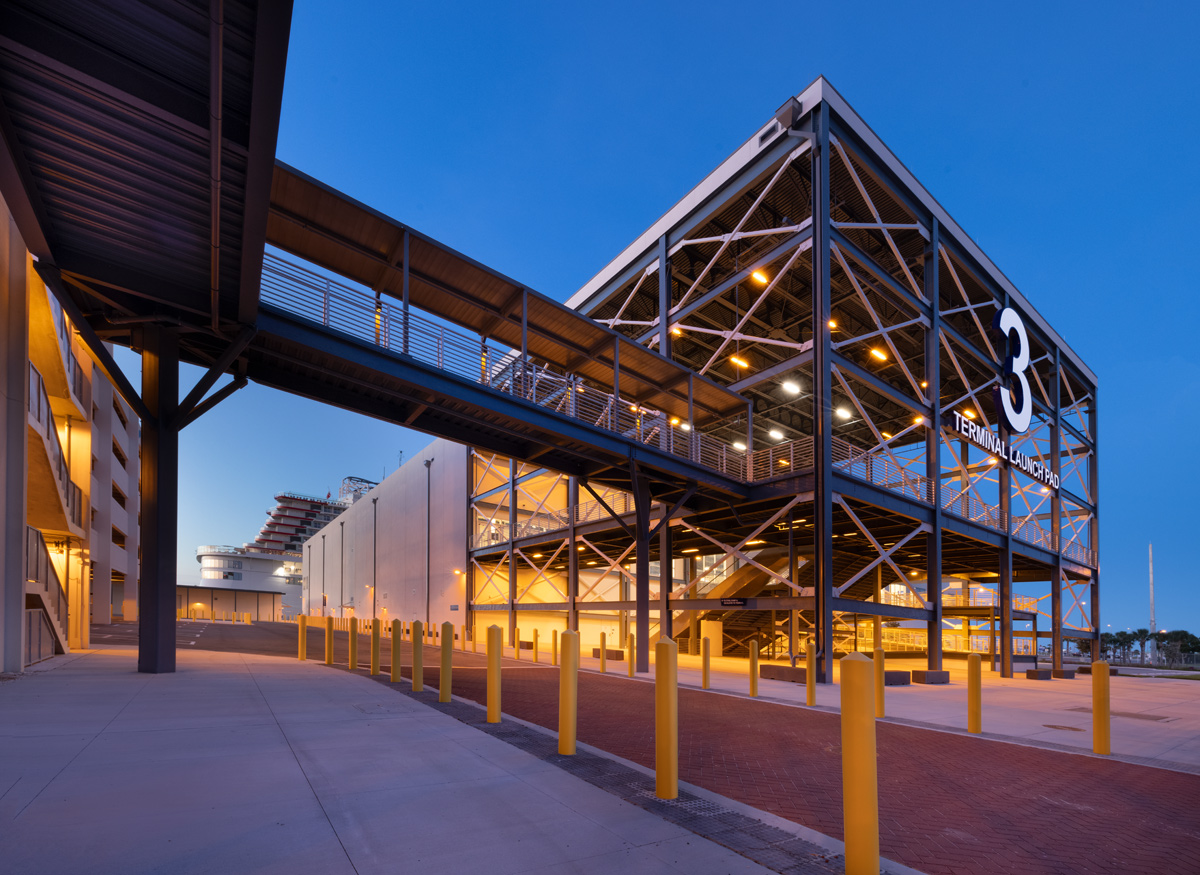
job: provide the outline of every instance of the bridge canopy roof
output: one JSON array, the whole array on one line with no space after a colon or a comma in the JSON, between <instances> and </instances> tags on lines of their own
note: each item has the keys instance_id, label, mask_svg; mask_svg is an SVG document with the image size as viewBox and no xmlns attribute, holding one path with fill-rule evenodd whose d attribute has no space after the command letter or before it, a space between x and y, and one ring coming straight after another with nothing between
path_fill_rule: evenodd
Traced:
<instances>
[{"instance_id":1,"label":"bridge canopy roof","mask_svg":"<svg viewBox=\"0 0 1200 875\"><path fill-rule=\"evenodd\" d=\"M723 419L746 411L746 398L641 345L561 303L532 290L283 163L276 162L266 237L272 245L387 296L403 298L404 237L408 232L409 304L445 319L484 337L521 349L523 332L529 356L567 372L611 387L616 357L621 397L687 420L690 382L696 424Z\"/></svg>"}]
</instances>

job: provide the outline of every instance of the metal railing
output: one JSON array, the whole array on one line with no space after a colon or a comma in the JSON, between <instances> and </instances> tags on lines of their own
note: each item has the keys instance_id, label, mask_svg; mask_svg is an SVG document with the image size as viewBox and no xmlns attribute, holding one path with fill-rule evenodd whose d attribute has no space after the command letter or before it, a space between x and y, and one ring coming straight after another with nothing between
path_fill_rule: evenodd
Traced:
<instances>
[{"instance_id":1,"label":"metal railing","mask_svg":"<svg viewBox=\"0 0 1200 875\"><path fill-rule=\"evenodd\" d=\"M53 413L43 377L31 361L28 365L29 371L28 411L45 439L45 444L50 455L51 468L60 489L68 519L78 527L82 527L84 502L82 489L72 481L56 427Z\"/></svg>"},{"instance_id":2,"label":"metal railing","mask_svg":"<svg viewBox=\"0 0 1200 875\"><path fill-rule=\"evenodd\" d=\"M460 331L397 306L391 299L376 299L364 291L339 283L269 254L264 260L262 302L431 365L504 394L508 394L698 464L740 480L747 480L747 457L712 436L691 429L665 413L625 399L600 384L523 357L515 350Z\"/></svg>"},{"instance_id":3,"label":"metal railing","mask_svg":"<svg viewBox=\"0 0 1200 875\"><path fill-rule=\"evenodd\" d=\"M696 463L742 482L760 482L812 468L815 455L811 436L748 451L739 450L664 413L620 397L608 388L546 364L522 358L518 351L460 331L396 305L391 298L376 298L366 291L341 283L269 254L263 259L262 302L436 367L460 377ZM938 490L928 477L896 465L889 455L870 452L834 437L833 467L854 477L932 506L937 491L945 511L1001 532L1007 530L1008 520L1002 511L942 485ZM515 537L537 533L565 526L556 519L522 522ZM1023 526L1013 536L1044 547L1045 539L1039 531ZM476 546L499 542L487 531L476 534Z\"/></svg>"},{"instance_id":4,"label":"metal railing","mask_svg":"<svg viewBox=\"0 0 1200 875\"><path fill-rule=\"evenodd\" d=\"M40 593L58 623L59 630L65 633L67 626L67 594L50 559L49 552L43 536L39 530L27 526L25 549L25 569L26 593Z\"/></svg>"}]
</instances>

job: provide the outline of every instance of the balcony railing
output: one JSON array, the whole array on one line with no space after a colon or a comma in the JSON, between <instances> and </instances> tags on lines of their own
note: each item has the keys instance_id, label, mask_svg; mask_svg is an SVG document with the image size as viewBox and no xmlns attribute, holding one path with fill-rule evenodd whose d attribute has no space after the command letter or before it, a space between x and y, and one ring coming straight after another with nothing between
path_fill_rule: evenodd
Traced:
<instances>
[{"instance_id":1,"label":"balcony railing","mask_svg":"<svg viewBox=\"0 0 1200 875\"><path fill-rule=\"evenodd\" d=\"M26 593L40 593L58 623L59 630L65 632L67 625L67 596L57 573L50 559L49 552L42 533L38 530L27 526L25 550L25 565Z\"/></svg>"},{"instance_id":2,"label":"balcony railing","mask_svg":"<svg viewBox=\"0 0 1200 875\"><path fill-rule=\"evenodd\" d=\"M50 457L51 468L62 494L68 519L77 527L82 527L84 503L82 489L70 479L69 470L57 431L51 406L42 375L30 361L28 365L29 371L28 412L44 437Z\"/></svg>"}]
</instances>

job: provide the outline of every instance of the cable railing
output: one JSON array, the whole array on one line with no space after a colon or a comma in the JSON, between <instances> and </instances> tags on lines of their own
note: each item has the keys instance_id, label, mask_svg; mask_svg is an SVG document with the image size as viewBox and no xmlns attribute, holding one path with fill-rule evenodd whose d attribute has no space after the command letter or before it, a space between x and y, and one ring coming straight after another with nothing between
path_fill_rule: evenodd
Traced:
<instances>
[{"instance_id":1,"label":"cable railing","mask_svg":"<svg viewBox=\"0 0 1200 875\"><path fill-rule=\"evenodd\" d=\"M700 433L678 418L626 399L595 382L524 357L514 349L465 333L396 305L391 298L379 297L323 276L268 253L263 263L262 302L420 361L502 393L516 397L700 465L742 482L758 482L785 477L814 467L814 450L811 436L752 450L739 450L712 435ZM889 455L870 452L833 437L833 466L846 474L932 506L936 492L946 512L998 531L1007 531L1008 519L1002 510L945 486L936 487L930 478L900 466ZM1023 541L1054 550L1041 527L1020 526L1012 535ZM516 531L532 534L564 528L565 522L554 519L524 521ZM477 547L501 542L489 531L476 533ZM1081 558L1087 551L1075 546L1072 555L1092 564L1095 558Z\"/></svg>"},{"instance_id":2,"label":"cable railing","mask_svg":"<svg viewBox=\"0 0 1200 875\"><path fill-rule=\"evenodd\" d=\"M704 466L738 480L747 480L747 457L713 436L700 433L673 416L624 398L603 386L545 364L522 358L516 350L459 331L396 305L391 299L375 299L366 292L328 279L270 254L264 260L261 301L415 359L504 394L508 394Z\"/></svg>"}]
</instances>

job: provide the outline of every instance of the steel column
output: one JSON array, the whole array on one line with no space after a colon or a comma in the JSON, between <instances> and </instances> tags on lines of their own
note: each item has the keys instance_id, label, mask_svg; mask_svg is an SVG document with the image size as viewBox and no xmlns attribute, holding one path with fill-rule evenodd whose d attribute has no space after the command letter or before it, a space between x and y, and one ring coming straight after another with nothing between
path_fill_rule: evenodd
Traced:
<instances>
[{"instance_id":1,"label":"steel column","mask_svg":"<svg viewBox=\"0 0 1200 875\"><path fill-rule=\"evenodd\" d=\"M517 555L514 543L516 536L517 523L516 514L517 495L516 490L516 471L517 461L509 459L509 511L508 542L507 546L509 586L508 599L508 637L511 645L515 648L519 648L519 643L515 642L516 628L515 606L518 586L516 568Z\"/></svg>"},{"instance_id":2,"label":"steel column","mask_svg":"<svg viewBox=\"0 0 1200 875\"><path fill-rule=\"evenodd\" d=\"M1100 611L1099 564L1099 472L1098 468L1099 448L1098 419L1098 387L1093 387L1093 403L1089 419L1092 441L1092 452L1089 462L1089 472L1091 483L1093 511L1090 527L1090 546L1095 564L1093 571L1090 589L1090 618L1094 636L1092 646L1092 661L1100 660L1100 632L1102 628Z\"/></svg>"},{"instance_id":3,"label":"steel column","mask_svg":"<svg viewBox=\"0 0 1200 875\"><path fill-rule=\"evenodd\" d=\"M649 541L651 498L648 481L642 476L635 463L630 463L635 512L636 569L635 583L637 672L649 672Z\"/></svg>"},{"instance_id":4,"label":"steel column","mask_svg":"<svg viewBox=\"0 0 1200 875\"><path fill-rule=\"evenodd\" d=\"M1055 553L1054 576L1051 582L1052 669L1062 670L1063 646L1062 583L1063 575L1061 525L1061 496L1056 488L1051 495L1051 535ZM1061 411L1061 354L1057 345L1054 351L1054 389L1052 397L1054 412L1054 421L1052 426L1050 454L1052 471L1055 479L1059 480L1061 469L1061 430L1062 426Z\"/></svg>"},{"instance_id":5,"label":"steel column","mask_svg":"<svg viewBox=\"0 0 1200 875\"><path fill-rule=\"evenodd\" d=\"M812 317L813 339L814 505L815 569L814 585L817 602L815 616L816 644L820 657L817 672L819 682L831 683L833 674L833 556L832 535L833 513L832 488L832 400L831 377L832 352L829 322L831 316L829 174L829 109L822 103L813 110L814 150L812 161L813 269Z\"/></svg>"},{"instance_id":6,"label":"steel column","mask_svg":"<svg viewBox=\"0 0 1200 875\"><path fill-rule=\"evenodd\" d=\"M577 603L579 586L578 567L578 551L576 547L576 511L579 501L579 482L577 477L571 476L568 480L568 581L567 585L568 607L568 630L578 632L578 610Z\"/></svg>"},{"instance_id":7,"label":"steel column","mask_svg":"<svg viewBox=\"0 0 1200 875\"><path fill-rule=\"evenodd\" d=\"M658 293L659 329L659 350L661 354L669 358L671 357L671 339L669 318L669 312L671 305L671 271L667 235L663 234L659 239L658 251L659 265L659 288Z\"/></svg>"},{"instance_id":8,"label":"steel column","mask_svg":"<svg viewBox=\"0 0 1200 875\"><path fill-rule=\"evenodd\" d=\"M671 557L672 551L672 535L669 524L669 519L665 516L669 511L668 505L662 504L664 516L660 523L659 534L660 571L659 575L660 591L660 637L674 639L672 612L670 608L670 596L673 584L673 573Z\"/></svg>"},{"instance_id":9,"label":"steel column","mask_svg":"<svg viewBox=\"0 0 1200 875\"><path fill-rule=\"evenodd\" d=\"M142 422L140 471L142 572L139 588L139 673L167 673L175 671L178 495L178 432L174 423L178 403L179 377L178 339L174 330L157 326L148 326L142 330L142 398L151 416Z\"/></svg>"},{"instance_id":10,"label":"steel column","mask_svg":"<svg viewBox=\"0 0 1200 875\"><path fill-rule=\"evenodd\" d=\"M925 252L924 275L924 290L930 305L930 325L925 336L925 379L931 418L926 427L926 473L932 494L931 530L927 536L927 597L932 613L927 626L927 669L942 670L942 619L943 615L942 584L942 505L940 492L941 478L940 449L941 445L940 308L938 277L939 273L939 223L935 216L930 223L930 240Z\"/></svg>"}]
</instances>

